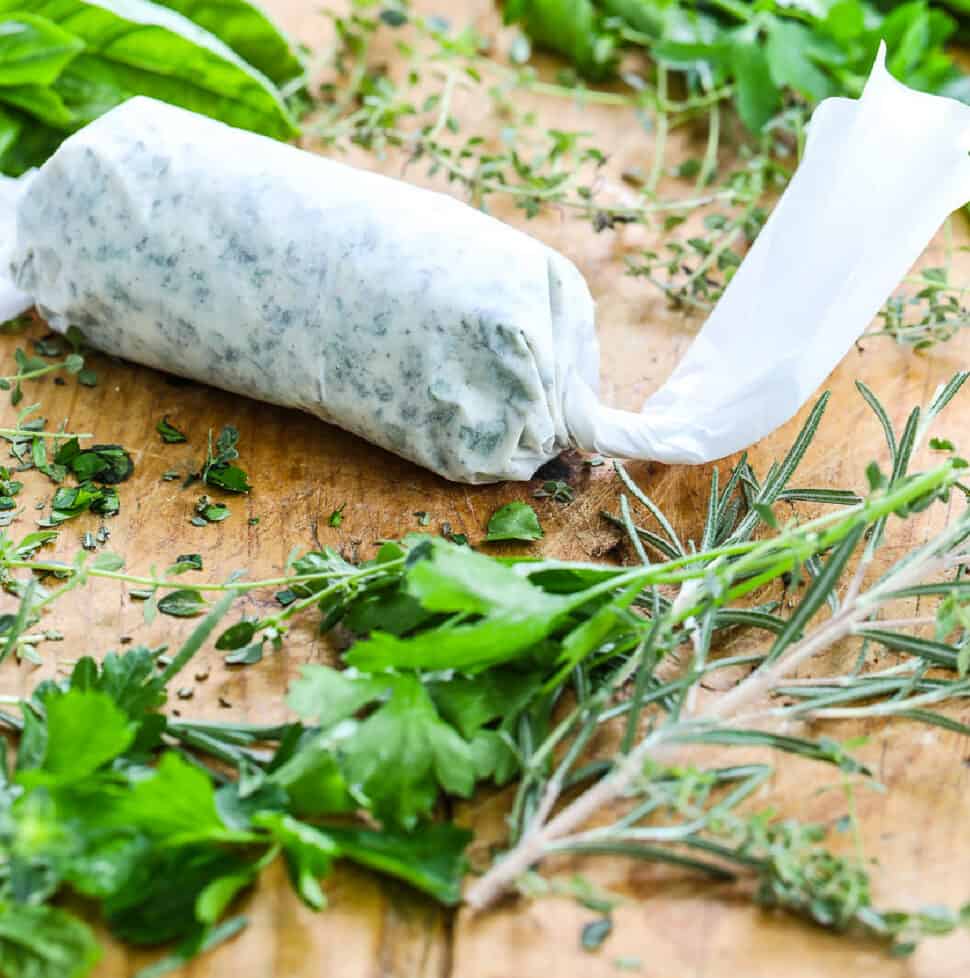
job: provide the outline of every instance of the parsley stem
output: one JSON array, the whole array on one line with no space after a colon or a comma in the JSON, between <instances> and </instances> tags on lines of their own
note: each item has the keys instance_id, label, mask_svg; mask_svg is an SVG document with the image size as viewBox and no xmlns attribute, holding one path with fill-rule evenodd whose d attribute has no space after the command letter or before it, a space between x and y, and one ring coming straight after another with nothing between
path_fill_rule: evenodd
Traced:
<instances>
[{"instance_id":1,"label":"parsley stem","mask_svg":"<svg viewBox=\"0 0 970 978\"><path fill-rule=\"evenodd\" d=\"M406 557L400 557L395 560L369 567L349 575L341 575L341 579L324 589L289 604L278 614L261 620L257 625L258 629L270 628L275 627L304 609L318 604L332 594L344 588L351 586L375 574L382 574L395 567L404 565Z\"/></svg>"},{"instance_id":2,"label":"parsley stem","mask_svg":"<svg viewBox=\"0 0 970 978\"><path fill-rule=\"evenodd\" d=\"M44 367L35 369L24 373L2 377L1 380L9 384L14 384L26 380L34 379L62 369L66 369L68 365L66 360L59 362L45 365Z\"/></svg>"},{"instance_id":3,"label":"parsley stem","mask_svg":"<svg viewBox=\"0 0 970 978\"><path fill-rule=\"evenodd\" d=\"M21 428L0 428L0 437L11 439L32 439L36 438L47 439L69 439L73 438L82 439L88 439L94 436L89 433L73 433L57 431L55 432L37 431Z\"/></svg>"},{"instance_id":4,"label":"parsley stem","mask_svg":"<svg viewBox=\"0 0 970 978\"><path fill-rule=\"evenodd\" d=\"M194 591L243 593L265 588L291 586L342 577L347 582L361 578L376 571L394 568L404 563L404 557L373 567L351 573L340 571L328 571L309 574L285 576L253 581L233 581L222 583L192 583L190 589ZM123 572L103 570L96 567L87 567L82 572L87 576L156 588L186 588L185 581L127 574ZM76 567L59 563L0 557L0 566L10 568L21 568L44 573L67 574L73 577L79 573ZM323 591L310 597L319 598Z\"/></svg>"},{"instance_id":5,"label":"parsley stem","mask_svg":"<svg viewBox=\"0 0 970 978\"><path fill-rule=\"evenodd\" d=\"M647 180L645 189L652 197L656 191L664 171L668 132L670 127L670 122L667 112L662 109L658 111L654 144L654 157L650 173ZM658 97L661 102L665 101L667 96L668 71L666 65L660 63L657 68L657 85Z\"/></svg>"}]
</instances>

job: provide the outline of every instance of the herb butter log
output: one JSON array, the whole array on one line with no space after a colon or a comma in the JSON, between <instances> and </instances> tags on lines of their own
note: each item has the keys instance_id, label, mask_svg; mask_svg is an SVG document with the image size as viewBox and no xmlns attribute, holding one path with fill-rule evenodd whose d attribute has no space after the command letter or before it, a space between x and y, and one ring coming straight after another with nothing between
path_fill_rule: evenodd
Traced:
<instances>
[{"instance_id":1,"label":"herb butter log","mask_svg":"<svg viewBox=\"0 0 970 978\"><path fill-rule=\"evenodd\" d=\"M352 168L148 99L134 98L70 138L32 178L0 196L0 217L17 219L9 237L11 280L0 294L3 311L32 300L55 329L78 326L91 344L115 355L318 416L456 481L524 479L566 447L672 462L701 462L737 451L791 417L867 325L949 212L970 198L970 107L909 90L888 76L881 52L861 100L826 100L813 116L803 161L779 204L718 305L669 381L636 414L603 406L597 396L598 355L592 297L573 264L544 244L446 196Z\"/></svg>"}]
</instances>

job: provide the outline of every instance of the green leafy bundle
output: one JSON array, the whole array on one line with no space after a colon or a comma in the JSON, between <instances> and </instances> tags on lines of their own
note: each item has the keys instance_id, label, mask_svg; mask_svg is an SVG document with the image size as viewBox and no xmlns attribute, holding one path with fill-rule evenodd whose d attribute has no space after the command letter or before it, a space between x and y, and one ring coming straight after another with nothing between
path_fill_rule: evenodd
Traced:
<instances>
[{"instance_id":1,"label":"green leafy bundle","mask_svg":"<svg viewBox=\"0 0 970 978\"><path fill-rule=\"evenodd\" d=\"M957 20L941 5L919 0L889 6L885 14L864 0L783 3L718 0L655 2L648 0L512 0L503 7L507 20L521 22L528 35L541 45L565 55L587 77L600 80L617 72L620 52L626 47L644 50L651 59L681 75L690 91L709 91L730 88L739 117L753 133L762 129L792 97L813 103L831 95L858 96L880 41L886 40L890 53L889 68L901 81L918 89L964 97L970 94L965 78L943 47L957 30Z\"/></svg>"},{"instance_id":2,"label":"green leafy bundle","mask_svg":"<svg viewBox=\"0 0 970 978\"><path fill-rule=\"evenodd\" d=\"M824 828L751 807L756 792L773 774L772 764L683 762L684 747L761 748L831 766L847 786L873 777L847 742L790 732L798 719L894 716L970 734L943 706L970 696L970 514L952 503L967 467L944 438L930 443L947 457L924 472L910 470L929 425L967 381L960 373L896 432L872 391L858 387L885 433L889 467L867 467L868 494L791 485L824 414L827 396L815 406L788 452L760 478L743 457L722 482L715 469L700 538L687 541L619 464L619 514L603 514L626 532L635 559L630 566L494 557L428 534L384 543L373 560L352 564L330 549L293 559L282 579L195 584L165 596L209 612L174 656L141 647L79 662L65 680L42 682L28 698L4 697L17 711L0 715L17 745L15 763L0 776L0 962L9 978L85 975L98 953L86 924L63 908L68 893L88 904L120 939L136 945L178 944L158 968L177 965L238 931L232 905L273 859L284 859L297 894L314 909L326 904L321 881L340 857L403 880L448 906L461 900L469 832L448 820L432 820L446 799L467 798L481 785L515 783L507 851L464 891L464 900L481 909L510 887L535 896L552 887L531 869L553 853L608 854L666 863L721 881L738 880L757 903L787 910L836 931L867 934L906 954L919 939L970 924L970 908L887 911L874 906L865 857L841 855L825 846ZM323 632L341 631L344 667L306 666L287 694L294 720L276 726L191 721L163 711L170 685L211 637L234 666L257 661L265 644L282 645L290 620L303 611L318 612ZM0 617L0 659L36 640L28 630L61 594L99 579L138 584L154 595L179 581L126 574L120 556L81 552L71 566L42 558L38 551L56 534L50 531L19 540L0 533L0 583L21 597L18 612ZM947 525L870 574L891 520L906 520L939 505L950 507ZM852 673L792 681L793 671L838 642L861 644ZM280 611L222 626L235 595L277 588ZM728 690L698 702L712 672L754 669ZM925 615L888 619L882 611L914 597ZM755 639L743 656L726 654L720 643L740 632ZM833 507L806 522L788 507L801 502ZM869 663L867 651L876 645L898 656L892 665ZM610 931L605 918L587 940L597 947ZM634 523L631 497L656 528ZM202 562L188 554L166 576ZM210 608L200 596L208 591L221 596Z\"/></svg>"},{"instance_id":3,"label":"green leafy bundle","mask_svg":"<svg viewBox=\"0 0 970 978\"><path fill-rule=\"evenodd\" d=\"M387 825L381 833L360 826L311 824L306 818L347 813L360 806L334 759L334 733L293 723L274 730L180 724L159 713L166 700L166 684L199 648L232 598L214 611L161 673L157 653L143 647L107 655L100 665L84 657L64 682L43 682L21 707L21 717L2 717L20 735L14 768L0 767L0 970L7 978L84 976L99 953L88 927L50 902L66 890L96 905L112 932L129 943L149 946L178 941L174 962L192 957L199 949L235 932L242 921L218 923L233 900L275 858L284 858L296 890L308 905L318 910L327 903L319 882L341 856L402 879L446 903L457 902L469 833L452 825L424 825L413 835ZM178 748L181 742L236 767L239 778L231 781ZM253 749L247 745L274 738L279 744L274 753Z\"/></svg>"},{"instance_id":4,"label":"green leafy bundle","mask_svg":"<svg viewBox=\"0 0 970 978\"><path fill-rule=\"evenodd\" d=\"M257 7L245 0L36 0L27 11L23 0L0 0L0 171L13 176L42 163L69 134L134 95L147 95L282 140L296 135L298 131L286 99L302 78L303 68L290 43Z\"/></svg>"}]
</instances>

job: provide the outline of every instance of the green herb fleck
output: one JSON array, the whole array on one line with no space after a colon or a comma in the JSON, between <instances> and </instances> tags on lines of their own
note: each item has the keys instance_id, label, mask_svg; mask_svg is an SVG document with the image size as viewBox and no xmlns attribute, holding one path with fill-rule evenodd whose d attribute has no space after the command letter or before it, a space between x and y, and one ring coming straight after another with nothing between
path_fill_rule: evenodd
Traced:
<instances>
[{"instance_id":1,"label":"green herb fleck","mask_svg":"<svg viewBox=\"0 0 970 978\"><path fill-rule=\"evenodd\" d=\"M534 541L542 538L544 534L535 510L528 504L518 501L513 501L497 509L488 521L486 542L509 541Z\"/></svg>"},{"instance_id":2,"label":"green herb fleck","mask_svg":"<svg viewBox=\"0 0 970 978\"><path fill-rule=\"evenodd\" d=\"M225 425L213 446L211 429L208 436L207 455L199 476L204 484L235 493L248 493L251 489L245 472L231 463L239 458L237 446L239 439L239 434L236 428L230 425Z\"/></svg>"},{"instance_id":3,"label":"green herb fleck","mask_svg":"<svg viewBox=\"0 0 970 978\"><path fill-rule=\"evenodd\" d=\"M573 500L575 494L573 489L566 483L562 481L546 481L542 487L533 493L534 498L551 498L555 501L561 503L567 503Z\"/></svg>"},{"instance_id":4,"label":"green herb fleck","mask_svg":"<svg viewBox=\"0 0 970 978\"><path fill-rule=\"evenodd\" d=\"M169 421L167 415L157 422L156 429L164 443L171 444L184 443L188 441L187 436L172 424Z\"/></svg>"},{"instance_id":5,"label":"green herb fleck","mask_svg":"<svg viewBox=\"0 0 970 978\"><path fill-rule=\"evenodd\" d=\"M200 554L194 553L180 555L176 558L175 567L181 568L185 570L192 570L203 571L203 560Z\"/></svg>"},{"instance_id":6,"label":"green herb fleck","mask_svg":"<svg viewBox=\"0 0 970 978\"><path fill-rule=\"evenodd\" d=\"M580 942L583 949L589 952L594 952L600 948L612 931L613 925L611 916L604 916L584 925L581 932Z\"/></svg>"},{"instance_id":7,"label":"green herb fleck","mask_svg":"<svg viewBox=\"0 0 970 978\"><path fill-rule=\"evenodd\" d=\"M168 593L159 599L157 607L161 613L174 617L193 617L202 613L208 607L198 591L190 589L181 589Z\"/></svg>"}]
</instances>

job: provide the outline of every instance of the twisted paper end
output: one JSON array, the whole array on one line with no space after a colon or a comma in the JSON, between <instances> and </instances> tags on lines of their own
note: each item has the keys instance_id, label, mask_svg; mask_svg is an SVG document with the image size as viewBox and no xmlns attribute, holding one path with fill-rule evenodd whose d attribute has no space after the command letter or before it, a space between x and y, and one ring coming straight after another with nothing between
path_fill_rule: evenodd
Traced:
<instances>
[{"instance_id":1,"label":"twisted paper end","mask_svg":"<svg viewBox=\"0 0 970 978\"><path fill-rule=\"evenodd\" d=\"M852 346L932 238L947 215L970 199L970 107L951 99L916 92L895 80L886 69L883 43L861 99L826 99L813 113L804 157L782 198L695 341L664 386L646 402L640 414L607 408L576 380L567 403L567 422L579 448L615 456L653 459L671 463L701 463L729 455L753 443L791 418Z\"/></svg>"}]
</instances>

